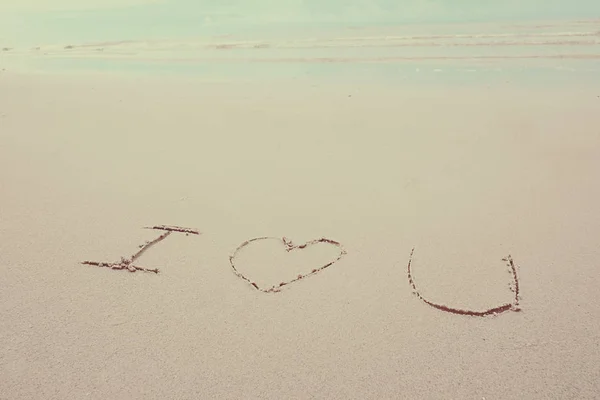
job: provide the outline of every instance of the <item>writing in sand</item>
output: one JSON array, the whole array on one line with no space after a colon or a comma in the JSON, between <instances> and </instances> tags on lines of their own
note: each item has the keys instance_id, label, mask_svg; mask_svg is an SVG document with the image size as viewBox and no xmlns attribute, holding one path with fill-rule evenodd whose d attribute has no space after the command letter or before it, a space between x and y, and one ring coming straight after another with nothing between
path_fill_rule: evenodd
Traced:
<instances>
[{"instance_id":1,"label":"writing in sand","mask_svg":"<svg viewBox=\"0 0 600 400\"><path fill-rule=\"evenodd\" d=\"M229 258L230 265L235 275L245 281L256 290L263 293L279 293L284 287L318 274L342 259L347 253L342 244L334 240L323 238L312 240L303 244L297 245L287 238L265 237L259 237L245 241L237 247ZM250 245L262 241L275 241L281 243L286 252L300 251L318 244L333 246L337 251L337 256L322 265L316 266L305 273L274 285L264 287L240 271L236 264L240 252ZM520 291L517 267L510 255L502 259L511 275L510 289L514 294L512 302L503 304L484 310L472 310L453 307L430 301L421 294L414 280L412 271L413 257L415 249L413 248L410 254L407 267L407 276L409 285L415 295L419 300L435 309L445 312L459 315L481 317L496 315L509 311L521 312L520 304ZM137 251L130 257L121 257L119 261L113 262L83 261L82 264L109 268L115 270L126 270L130 272L142 271L158 274L159 268L148 268L134 264L148 249L162 241L173 233L182 233L187 236L200 234L199 230L169 225L158 225L144 228L163 232L153 241L147 241L139 246Z\"/></svg>"}]
</instances>

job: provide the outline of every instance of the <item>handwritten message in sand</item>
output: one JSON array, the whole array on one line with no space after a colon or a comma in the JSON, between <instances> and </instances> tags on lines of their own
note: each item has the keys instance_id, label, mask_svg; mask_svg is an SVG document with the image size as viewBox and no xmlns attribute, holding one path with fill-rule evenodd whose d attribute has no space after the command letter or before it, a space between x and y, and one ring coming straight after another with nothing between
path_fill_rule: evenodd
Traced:
<instances>
[{"instance_id":1,"label":"handwritten message in sand","mask_svg":"<svg viewBox=\"0 0 600 400\"><path fill-rule=\"evenodd\" d=\"M318 274L342 259L347 253L341 243L331 239L325 238L316 239L297 245L287 238L265 237L258 237L245 241L237 247L229 258L231 267L236 275L248 283L257 290L264 293L279 293L284 287ZM295 252L309 249L319 245L324 245L336 249L336 256L323 264L309 268L307 272L301 273L292 278L280 282L274 285L267 285L259 284L255 279L251 279L249 274L242 272L236 264L242 251L251 245L266 241L276 241L283 247L286 253ZM512 281L509 288L514 294L514 300L509 303L505 303L498 306L482 310L472 310L454 307L430 301L422 295L417 287L412 274L414 247L410 254L407 269L408 282L416 297L426 304L438 310L459 315L482 317L500 314L509 311L521 312L520 304L520 288L516 265L510 255L502 259L511 275ZM143 228L164 231L160 236L139 246L139 250L128 258L123 257L117 262L82 261L82 264L109 268L116 270L127 270L131 272L143 271L158 274L160 269L142 267L133 264L141 255L151 247L165 239L174 232L197 235L201 234L195 229L164 225Z\"/></svg>"}]
</instances>

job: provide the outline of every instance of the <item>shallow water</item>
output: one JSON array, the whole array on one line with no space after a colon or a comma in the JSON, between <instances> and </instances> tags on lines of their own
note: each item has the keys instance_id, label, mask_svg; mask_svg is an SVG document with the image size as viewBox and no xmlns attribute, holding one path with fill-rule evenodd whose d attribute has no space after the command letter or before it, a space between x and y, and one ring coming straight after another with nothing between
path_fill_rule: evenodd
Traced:
<instances>
[{"instance_id":1,"label":"shallow water","mask_svg":"<svg viewBox=\"0 0 600 400\"><path fill-rule=\"evenodd\" d=\"M301 78L354 79L365 81L386 79L430 82L485 83L521 80L528 82L562 81L594 79L600 71L600 20L587 20L546 23L445 24L433 25L373 26L309 29L305 32L258 29L243 34L180 36L174 34L165 39L131 40L127 37L112 41L40 43L31 47L5 47L1 53L2 68L9 70L49 72L95 71L125 73L156 73L193 75L208 79L280 79Z\"/></svg>"}]
</instances>

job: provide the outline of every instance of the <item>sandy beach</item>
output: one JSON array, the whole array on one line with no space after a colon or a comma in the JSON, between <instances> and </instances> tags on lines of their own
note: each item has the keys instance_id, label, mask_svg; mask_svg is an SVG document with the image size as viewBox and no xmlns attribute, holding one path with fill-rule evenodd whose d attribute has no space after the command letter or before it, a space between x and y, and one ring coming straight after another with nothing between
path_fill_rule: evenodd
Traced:
<instances>
[{"instance_id":1,"label":"sandy beach","mask_svg":"<svg viewBox=\"0 0 600 400\"><path fill-rule=\"evenodd\" d=\"M0 399L595 399L600 394L600 277L598 270L600 251L600 87L586 82L539 85L506 79L492 84L430 85L317 80L242 82L144 74L128 75L93 73L49 74L6 71L0 74ZM133 263L160 272L128 271L80 264L86 260L116 264L165 231L142 229L163 224L198 229L199 235L174 232L147 250ZM508 310L484 317L446 312L422 301L478 312L509 304ZM518 275L519 303L515 308L515 282L506 258L510 255ZM303 244L323 237L343 247L324 242L302 248ZM409 283L407 267L412 249L411 274L419 294ZM275 238L251 243L234 253L245 241L262 237ZM248 280L235 275L231 256L235 265ZM263 293L251 284L279 291Z\"/></svg>"}]
</instances>

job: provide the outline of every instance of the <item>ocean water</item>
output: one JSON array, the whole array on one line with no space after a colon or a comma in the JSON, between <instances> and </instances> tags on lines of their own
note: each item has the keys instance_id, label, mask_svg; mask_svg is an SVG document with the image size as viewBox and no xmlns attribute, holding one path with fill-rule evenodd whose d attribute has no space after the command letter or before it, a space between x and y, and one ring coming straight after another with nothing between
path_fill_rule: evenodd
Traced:
<instances>
[{"instance_id":1,"label":"ocean water","mask_svg":"<svg viewBox=\"0 0 600 400\"><path fill-rule=\"evenodd\" d=\"M569 9L572 15L587 14L587 18L551 19L553 1L546 4L546 19L532 19L527 7L516 13L498 13L505 18L490 18L489 8L475 8L463 15L448 14L445 19L429 10L402 14L390 4L383 8L380 3L369 12L362 13L345 8L344 18L331 18L337 8L318 7L310 14L309 2L285 14L280 7L263 7L271 13L255 13L243 3L234 2L186 13L165 3L108 10L12 12L3 16L4 28L0 28L0 69L7 71L28 71L52 73L93 72L128 74L158 74L191 76L209 80L245 80L249 81L303 79L424 82L487 83L519 81L533 83L600 80L600 18L594 18L595 3L582 3Z\"/></svg>"}]
</instances>

